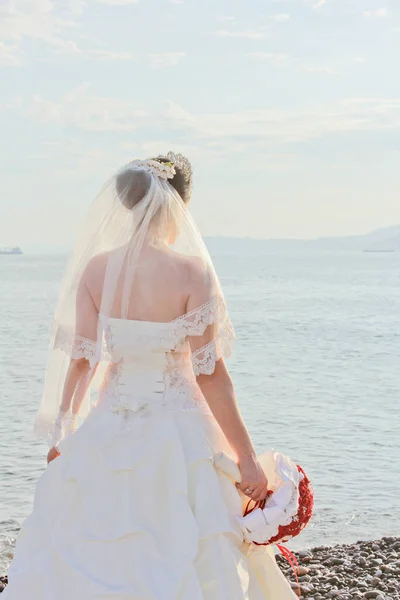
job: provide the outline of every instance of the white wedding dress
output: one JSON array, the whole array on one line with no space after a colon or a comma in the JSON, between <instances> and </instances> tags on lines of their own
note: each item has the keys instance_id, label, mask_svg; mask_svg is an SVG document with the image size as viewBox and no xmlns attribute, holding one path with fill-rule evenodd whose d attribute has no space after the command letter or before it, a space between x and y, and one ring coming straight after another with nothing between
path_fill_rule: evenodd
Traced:
<instances>
[{"instance_id":1,"label":"white wedding dress","mask_svg":"<svg viewBox=\"0 0 400 600\"><path fill-rule=\"evenodd\" d=\"M187 336L201 334L210 318L212 302L170 323L146 322L109 318L105 324L107 347L112 362L96 404L81 428L60 443L61 456L49 464L37 485L33 511L24 524L17 541L15 556L9 571L9 585L4 592L3 600L291 600L296 597L276 564L272 549L246 545L235 518L242 514L242 499L233 482L213 466L213 456L220 451L229 452L226 441L209 410L196 382L196 372L213 372L215 358L212 344L192 356ZM82 339L74 355L89 357L92 342Z\"/></svg>"}]
</instances>

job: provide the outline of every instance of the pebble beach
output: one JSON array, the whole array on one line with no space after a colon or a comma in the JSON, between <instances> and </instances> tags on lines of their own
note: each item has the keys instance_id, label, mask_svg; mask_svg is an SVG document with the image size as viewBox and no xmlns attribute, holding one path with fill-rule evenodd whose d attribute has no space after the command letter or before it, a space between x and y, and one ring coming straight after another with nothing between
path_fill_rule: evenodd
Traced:
<instances>
[{"instance_id":1,"label":"pebble beach","mask_svg":"<svg viewBox=\"0 0 400 600\"><path fill-rule=\"evenodd\" d=\"M331 599L342 600L400 600L400 537L385 537L378 541L361 541L351 545L323 546L295 553L298 564L297 572L298 578L298 584L291 565L281 556L277 554L277 562L291 584L294 591L298 594L300 585L300 598L310 600L327 600ZM0 576L0 593L4 590L7 584L7 576Z\"/></svg>"},{"instance_id":2,"label":"pebble beach","mask_svg":"<svg viewBox=\"0 0 400 600\"><path fill-rule=\"evenodd\" d=\"M390 537L385 537L378 541L360 541L352 545L322 546L296 553L296 557L298 561L298 577L301 593L300 597L309 600L326 600L330 599L343 600L400 600L400 538ZM283 557L278 555L277 560L279 565L291 584L294 591L298 594L298 586L292 569L288 563Z\"/></svg>"}]
</instances>

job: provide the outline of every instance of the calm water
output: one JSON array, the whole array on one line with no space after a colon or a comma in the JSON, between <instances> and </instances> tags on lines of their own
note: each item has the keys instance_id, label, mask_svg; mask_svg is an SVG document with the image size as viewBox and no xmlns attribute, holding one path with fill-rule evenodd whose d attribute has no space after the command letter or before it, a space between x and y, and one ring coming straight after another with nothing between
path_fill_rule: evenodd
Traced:
<instances>
[{"instance_id":1,"label":"calm water","mask_svg":"<svg viewBox=\"0 0 400 600\"><path fill-rule=\"evenodd\" d=\"M235 355L230 364L245 417L259 449L273 447L287 453L303 464L313 481L316 493L316 515L312 524L295 545L299 546L378 537L387 534L400 534L400 368L400 254L270 254L260 246L248 245L235 252L218 250L214 253L217 269L222 279L238 337ZM0 409L0 574L4 569L18 526L30 510L35 483L45 466L46 446L29 435L42 386L51 318L64 261L62 257L2 257L0 261Z\"/></svg>"}]
</instances>

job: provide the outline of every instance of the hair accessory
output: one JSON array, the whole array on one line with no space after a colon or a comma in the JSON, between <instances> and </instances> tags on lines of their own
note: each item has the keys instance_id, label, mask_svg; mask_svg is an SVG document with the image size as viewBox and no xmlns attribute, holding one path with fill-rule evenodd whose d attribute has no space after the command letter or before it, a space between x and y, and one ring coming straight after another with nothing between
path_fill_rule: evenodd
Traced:
<instances>
[{"instance_id":1,"label":"hair accessory","mask_svg":"<svg viewBox=\"0 0 400 600\"><path fill-rule=\"evenodd\" d=\"M192 179L192 167L190 162L184 155L180 154L176 154L170 151L166 154L166 157L171 163L182 171L185 177L188 182Z\"/></svg>"},{"instance_id":2,"label":"hair accessory","mask_svg":"<svg viewBox=\"0 0 400 600\"><path fill-rule=\"evenodd\" d=\"M126 165L125 169L141 169L151 173L155 175L164 180L172 179L176 173L175 169L175 165L173 161L165 163L162 163L154 159L150 159L146 160L134 160Z\"/></svg>"}]
</instances>

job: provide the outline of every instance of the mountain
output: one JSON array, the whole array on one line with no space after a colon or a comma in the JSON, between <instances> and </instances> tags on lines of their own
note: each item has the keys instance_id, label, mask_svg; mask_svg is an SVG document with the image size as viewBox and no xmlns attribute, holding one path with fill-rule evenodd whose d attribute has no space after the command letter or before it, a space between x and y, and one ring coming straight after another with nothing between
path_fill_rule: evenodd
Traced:
<instances>
[{"instance_id":1,"label":"mountain","mask_svg":"<svg viewBox=\"0 0 400 600\"><path fill-rule=\"evenodd\" d=\"M400 250L400 225L395 226L380 228L368 233L361 235L355 235L342 237L320 238L311 242L322 246L346 250L379 251L389 251Z\"/></svg>"},{"instance_id":2,"label":"mountain","mask_svg":"<svg viewBox=\"0 0 400 600\"><path fill-rule=\"evenodd\" d=\"M289 239L265 239L243 238L229 238L211 237L206 239L207 245L212 253L224 251L224 253L237 252L239 247L242 252L267 251L275 252L286 251L296 251L313 249L317 251L364 251L377 252L400 251L400 225L381 228L377 229L365 234L340 237L323 237L309 240Z\"/></svg>"},{"instance_id":3,"label":"mountain","mask_svg":"<svg viewBox=\"0 0 400 600\"><path fill-rule=\"evenodd\" d=\"M400 251L400 233L392 237L375 240L369 242L364 249L364 251L369 252L391 252Z\"/></svg>"}]
</instances>

